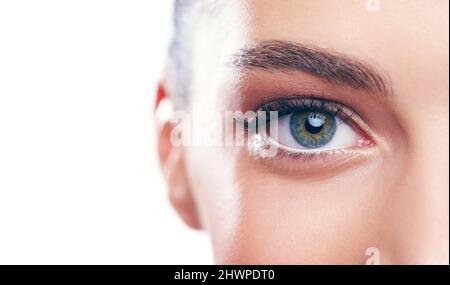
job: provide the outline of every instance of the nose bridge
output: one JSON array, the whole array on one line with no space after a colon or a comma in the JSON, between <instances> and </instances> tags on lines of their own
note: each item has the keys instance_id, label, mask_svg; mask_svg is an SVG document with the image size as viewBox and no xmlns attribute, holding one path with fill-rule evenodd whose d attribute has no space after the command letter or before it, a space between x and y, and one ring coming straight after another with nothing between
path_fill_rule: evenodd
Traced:
<instances>
[{"instance_id":1,"label":"nose bridge","mask_svg":"<svg viewBox=\"0 0 450 285\"><path fill-rule=\"evenodd\" d=\"M392 202L393 224L392 224L395 234L395 250L397 262L404 263L430 264L443 263L448 264L449 260L449 155L448 128L448 115L439 117L436 112L427 112L423 110L418 111L410 121L414 122L410 129L414 130L409 134L405 161L402 172L398 179Z\"/></svg>"}]
</instances>

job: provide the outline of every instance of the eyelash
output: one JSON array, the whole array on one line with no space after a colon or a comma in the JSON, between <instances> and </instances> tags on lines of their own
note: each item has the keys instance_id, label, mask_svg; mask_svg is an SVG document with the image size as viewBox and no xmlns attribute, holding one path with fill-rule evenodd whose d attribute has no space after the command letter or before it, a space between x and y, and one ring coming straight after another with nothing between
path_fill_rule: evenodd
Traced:
<instances>
[{"instance_id":1,"label":"eyelash","mask_svg":"<svg viewBox=\"0 0 450 285\"><path fill-rule=\"evenodd\" d=\"M266 112L266 120L263 122L258 122L258 117L250 119L240 118L236 118L236 122L243 126L245 131L249 130L247 125L256 123L262 126L270 124L270 119L269 112L274 111L278 111L278 118L293 113L302 111L315 112L325 112L334 116L351 127L363 137L368 138L371 143L364 146L371 146L373 143L373 139L367 126L358 114L345 105L338 102L327 99L301 95L295 95L264 102L256 111ZM344 150L346 149L327 150L321 150L306 152L292 152L280 147L276 157L290 161L299 159L305 162L309 162L318 160L325 162L334 157L341 160L345 157L349 158L358 154L358 149Z\"/></svg>"},{"instance_id":2,"label":"eyelash","mask_svg":"<svg viewBox=\"0 0 450 285\"><path fill-rule=\"evenodd\" d=\"M337 102L321 98L308 97L302 96L297 96L293 97L287 97L270 101L263 103L259 110L264 112L277 111L280 117L292 113L302 111L310 111L325 112L337 117L346 123L351 124L352 122L352 117L356 114L348 108L341 104Z\"/></svg>"},{"instance_id":3,"label":"eyelash","mask_svg":"<svg viewBox=\"0 0 450 285\"><path fill-rule=\"evenodd\" d=\"M247 119L249 118L235 117L235 121L247 129L249 124L261 124L270 125L270 119L269 112L274 111L278 112L278 118L288 114L302 111L321 112L325 112L334 116L353 127L359 127L357 123L354 121L353 117L357 115L348 107L340 103L331 100L320 98L304 96L299 95L297 96L291 96L264 102L255 112L261 111L266 113L266 121L262 122L258 122L258 117Z\"/></svg>"}]
</instances>

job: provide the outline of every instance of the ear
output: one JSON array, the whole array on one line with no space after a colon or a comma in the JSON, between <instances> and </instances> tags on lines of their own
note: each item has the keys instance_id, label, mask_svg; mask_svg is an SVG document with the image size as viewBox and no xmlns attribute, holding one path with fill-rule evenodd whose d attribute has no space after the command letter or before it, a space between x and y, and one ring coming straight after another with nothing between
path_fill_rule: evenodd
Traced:
<instances>
[{"instance_id":1,"label":"ear","mask_svg":"<svg viewBox=\"0 0 450 285\"><path fill-rule=\"evenodd\" d=\"M167 90L164 85L160 83L157 91L155 111L155 118L157 134L158 154L163 174L168 185L169 197L171 203L185 223L189 226L195 229L202 229L197 212L197 208L194 200L185 169L183 147L175 146L171 143L170 136L174 126L170 121L170 113L173 112L171 100L167 97Z\"/></svg>"}]
</instances>

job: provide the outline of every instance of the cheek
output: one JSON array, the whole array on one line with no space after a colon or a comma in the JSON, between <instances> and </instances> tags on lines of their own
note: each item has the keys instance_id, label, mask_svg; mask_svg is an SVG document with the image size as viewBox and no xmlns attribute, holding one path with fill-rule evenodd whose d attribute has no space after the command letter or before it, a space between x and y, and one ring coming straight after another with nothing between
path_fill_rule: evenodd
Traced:
<instances>
[{"instance_id":1,"label":"cheek","mask_svg":"<svg viewBox=\"0 0 450 285\"><path fill-rule=\"evenodd\" d=\"M237 164L237 152L223 148L201 147L191 147L186 149L185 156L186 169L191 189L195 199L198 213L204 229L210 234L213 245L214 254L217 260L222 260L222 256L229 252L236 239L235 235L237 226L237 221L240 214L240 188L236 185L235 172ZM246 176L245 171L242 175Z\"/></svg>"},{"instance_id":2,"label":"cheek","mask_svg":"<svg viewBox=\"0 0 450 285\"><path fill-rule=\"evenodd\" d=\"M386 179L382 164L375 161L332 178L324 180L307 181L290 176L273 174L255 166L255 162L238 151L201 147L186 150L186 165L191 185L204 226L211 236L216 263L221 264L290 264L363 264L368 257L364 254L367 248L374 246L386 253L390 251L390 245L384 241L383 236L386 230L385 223L388 211L386 202L389 198L390 185L385 184Z\"/></svg>"},{"instance_id":3,"label":"cheek","mask_svg":"<svg viewBox=\"0 0 450 285\"><path fill-rule=\"evenodd\" d=\"M237 205L239 214L231 230L234 238L230 244L226 246L227 250L216 257L218 263L259 264L363 264L367 258L364 251L371 246L385 247L379 243L383 230L382 215L373 215L373 213L382 213L384 194L378 189L381 185L367 182L367 176L372 175L378 168L374 165L354 170L335 179L324 181L306 181L256 171L250 164L255 162L241 160L235 170L236 190L240 198Z\"/></svg>"}]
</instances>

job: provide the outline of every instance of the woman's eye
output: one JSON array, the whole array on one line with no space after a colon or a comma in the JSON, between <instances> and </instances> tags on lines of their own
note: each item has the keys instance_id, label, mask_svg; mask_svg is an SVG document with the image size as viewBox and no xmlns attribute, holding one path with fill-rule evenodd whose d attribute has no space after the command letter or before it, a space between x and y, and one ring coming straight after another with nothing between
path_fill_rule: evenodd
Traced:
<instances>
[{"instance_id":1,"label":"woman's eye","mask_svg":"<svg viewBox=\"0 0 450 285\"><path fill-rule=\"evenodd\" d=\"M278 143L280 147L292 151L319 151L346 148L357 146L363 138L360 134L349 125L332 113L324 111L310 111L306 110L294 112L283 116L278 119Z\"/></svg>"},{"instance_id":2,"label":"woman's eye","mask_svg":"<svg viewBox=\"0 0 450 285\"><path fill-rule=\"evenodd\" d=\"M375 141L376 136L359 114L349 107L334 101L315 98L298 97L288 97L272 101L265 102L258 110L263 112L264 116L255 119L251 115L249 119L236 118L247 131L248 139L248 152L253 158L262 159L264 167L280 174L306 175L310 178L325 175L333 175L334 171L353 165L377 153L377 149ZM261 120L263 127L261 132L259 128ZM257 125L258 131L253 128Z\"/></svg>"},{"instance_id":3,"label":"woman's eye","mask_svg":"<svg viewBox=\"0 0 450 285\"><path fill-rule=\"evenodd\" d=\"M284 98L264 103L257 111L265 112L266 116L262 120L266 130L261 132L248 131L255 127L255 123L259 126L260 118L254 119L250 115L250 119L237 118L237 121L244 125L249 134L249 151L252 156L271 158L279 157L286 158L306 158L310 160L316 157L325 158L326 154L336 158L340 155L359 155L374 145L373 134L368 126L359 115L348 107L339 103L323 99L296 97L294 98ZM273 130L273 126L278 127Z\"/></svg>"}]
</instances>

